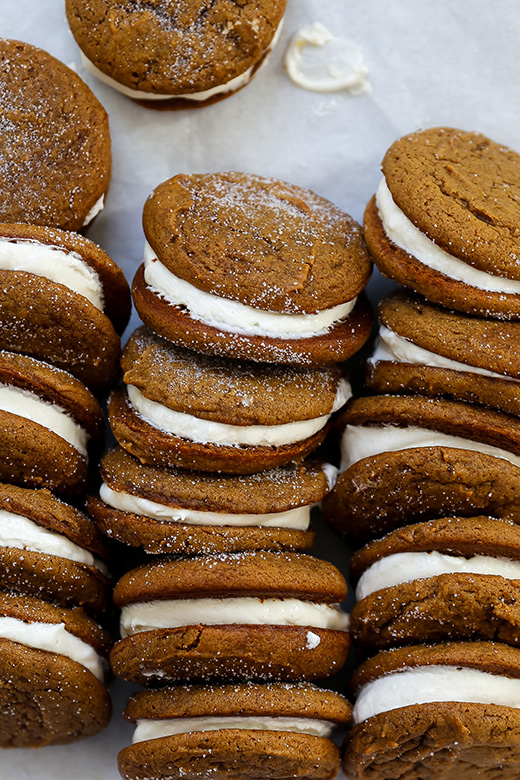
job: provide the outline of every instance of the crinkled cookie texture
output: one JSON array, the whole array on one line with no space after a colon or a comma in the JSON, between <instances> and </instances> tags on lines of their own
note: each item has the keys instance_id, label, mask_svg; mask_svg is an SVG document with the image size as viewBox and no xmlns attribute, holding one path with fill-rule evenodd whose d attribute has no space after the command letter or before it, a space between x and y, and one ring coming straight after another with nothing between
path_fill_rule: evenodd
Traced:
<instances>
[{"instance_id":1,"label":"crinkled cookie texture","mask_svg":"<svg viewBox=\"0 0 520 780\"><path fill-rule=\"evenodd\" d=\"M111 172L111 148L107 114L92 92L76 73L46 52L27 43L2 39L0 45L0 187L4 195L0 209L0 220L50 226L73 230L80 230L89 219L89 214L107 191Z\"/></svg>"},{"instance_id":2,"label":"crinkled cookie texture","mask_svg":"<svg viewBox=\"0 0 520 780\"><path fill-rule=\"evenodd\" d=\"M256 0L246 3L229 0L198 0L189 4L173 0L156 0L146 3L141 2L106 0L66 0L67 16L73 35L86 57L101 71L122 85L146 94L171 96L197 94L225 84L261 63L285 12L286 0Z\"/></svg>"}]
</instances>

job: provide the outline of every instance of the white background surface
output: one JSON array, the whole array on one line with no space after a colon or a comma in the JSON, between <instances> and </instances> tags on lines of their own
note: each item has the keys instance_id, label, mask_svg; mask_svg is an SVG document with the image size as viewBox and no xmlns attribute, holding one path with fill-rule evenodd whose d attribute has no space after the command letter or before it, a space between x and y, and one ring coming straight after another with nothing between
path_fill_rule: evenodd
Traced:
<instances>
[{"instance_id":1,"label":"white background surface","mask_svg":"<svg viewBox=\"0 0 520 780\"><path fill-rule=\"evenodd\" d=\"M393 0L366 0L357 4L341 0L290 0L282 38L266 69L248 87L229 99L204 109L184 112L158 112L137 106L82 72L78 52L67 26L61 0L0 0L0 35L36 44L79 70L110 114L113 149L113 176L106 207L88 233L122 266L130 281L142 255L141 211L145 198L158 183L179 172L204 172L235 169L273 176L316 190L361 220L364 207L378 183L380 158L395 138L421 127L447 125L478 131L520 150L520 70L519 66L520 6L516 0ZM346 93L327 95L304 92L292 84L283 71L282 56L289 39L300 26L319 20L337 35L348 36L363 47L373 89L372 94L354 97ZM96 738L64 748L47 748L37 751L0 751L0 780L119 780L115 754L130 741L132 728L122 722L120 711L132 686L115 685L115 712L112 726ZM340 564L341 550L329 534L321 541L321 549L330 545L330 558ZM386 285L377 275L369 286L374 299Z\"/></svg>"}]
</instances>

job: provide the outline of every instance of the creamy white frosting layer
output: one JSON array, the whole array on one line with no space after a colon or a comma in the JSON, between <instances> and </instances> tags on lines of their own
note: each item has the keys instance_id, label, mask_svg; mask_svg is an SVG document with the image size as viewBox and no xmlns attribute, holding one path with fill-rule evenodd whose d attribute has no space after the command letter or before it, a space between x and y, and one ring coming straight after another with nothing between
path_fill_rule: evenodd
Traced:
<instances>
[{"instance_id":1,"label":"creamy white frosting layer","mask_svg":"<svg viewBox=\"0 0 520 780\"><path fill-rule=\"evenodd\" d=\"M513 294L520 292L520 281L494 275L476 268L443 250L432 241L413 224L397 206L383 177L376 193L376 202L385 233L392 242L425 265L449 277L485 291Z\"/></svg>"},{"instance_id":2,"label":"creamy white frosting layer","mask_svg":"<svg viewBox=\"0 0 520 780\"><path fill-rule=\"evenodd\" d=\"M257 716L243 717L237 716L209 716L193 718L181 718L156 720L148 719L138 720L132 742L133 744L144 741L193 732L213 731L224 729L232 729L272 731L284 731L328 738L330 737L335 725L331 722L307 718Z\"/></svg>"},{"instance_id":3,"label":"creamy white frosting layer","mask_svg":"<svg viewBox=\"0 0 520 780\"><path fill-rule=\"evenodd\" d=\"M6 385L0 385L0 410L31 420L48 429L69 443L83 455L87 456L88 433L62 409L56 405L42 400L36 393Z\"/></svg>"},{"instance_id":4,"label":"creamy white frosting layer","mask_svg":"<svg viewBox=\"0 0 520 780\"><path fill-rule=\"evenodd\" d=\"M306 530L310 522L310 505L279 513L265 514L234 514L203 511L197 511L185 508L178 508L165 505L134 495L113 490L103 483L100 488L100 498L108 505L119 510L156 519L165 522L177 522L192 525L215 526L252 526L285 528L297 530Z\"/></svg>"},{"instance_id":5,"label":"creamy white frosting layer","mask_svg":"<svg viewBox=\"0 0 520 780\"><path fill-rule=\"evenodd\" d=\"M204 101L216 95L229 93L237 90L249 83L254 73L258 73L265 65L272 49L276 44L280 36L283 24L283 19L267 49L260 67L252 66L243 73L225 83L200 92L184 94L167 94L153 93L142 90L138 90L127 87L106 74L98 68L81 52L82 63L87 70L103 82L129 98L154 101L169 100L173 98L191 100L199 102Z\"/></svg>"},{"instance_id":6,"label":"creamy white frosting layer","mask_svg":"<svg viewBox=\"0 0 520 780\"><path fill-rule=\"evenodd\" d=\"M104 201L105 195L104 197L104 193L96 202L90 210L87 215L83 224L83 228L89 225L97 215L97 214L101 212L104 207Z\"/></svg>"},{"instance_id":7,"label":"creamy white frosting layer","mask_svg":"<svg viewBox=\"0 0 520 780\"><path fill-rule=\"evenodd\" d=\"M330 414L343 406L351 395L350 385L344 379L339 386L331 413L318 418L271 426L265 425L232 425L199 418L189 414L172 410L160 403L147 399L138 388L130 384L126 388L132 405L138 414L151 425L170 434L192 441L222 445L281 446L294 443L309 438L322 429L330 418Z\"/></svg>"},{"instance_id":8,"label":"creamy white frosting layer","mask_svg":"<svg viewBox=\"0 0 520 780\"><path fill-rule=\"evenodd\" d=\"M25 622L16 618L8 617L0 617L0 637L30 647L54 653L68 657L85 667L101 681L104 676L104 665L103 660L93 647L66 630L64 623L51 623Z\"/></svg>"},{"instance_id":9,"label":"creamy white frosting layer","mask_svg":"<svg viewBox=\"0 0 520 780\"><path fill-rule=\"evenodd\" d=\"M331 327L351 313L356 303L356 298L350 301L314 314L286 314L259 309L203 291L171 273L159 260L150 245L146 242L144 253L144 277L147 285L172 305L187 307L192 318L223 331L243 334L277 338L307 338L326 333Z\"/></svg>"},{"instance_id":10,"label":"creamy white frosting layer","mask_svg":"<svg viewBox=\"0 0 520 780\"><path fill-rule=\"evenodd\" d=\"M0 270L21 271L44 277L52 281L63 285L86 298L98 309L103 310L104 300L102 284L98 275L76 252L68 252L59 247L52 246L28 239L9 240L0 238Z\"/></svg>"},{"instance_id":11,"label":"creamy white frosting layer","mask_svg":"<svg viewBox=\"0 0 520 780\"><path fill-rule=\"evenodd\" d=\"M412 426L402 428L393 425L367 426L347 425L343 434L341 446L342 454L341 471L345 470L358 461L386 452L393 452L410 448L431 447L447 447L478 452L508 461L514 465L520 468L520 456L501 448L476 441L435 431Z\"/></svg>"},{"instance_id":12,"label":"creamy white frosting layer","mask_svg":"<svg viewBox=\"0 0 520 780\"><path fill-rule=\"evenodd\" d=\"M485 376L519 382L520 380L487 369L453 360L423 348L396 333L382 324L379 331L379 336L375 351L369 361L373 364L379 361L392 361L444 368L457 371L475 373Z\"/></svg>"},{"instance_id":13,"label":"creamy white frosting layer","mask_svg":"<svg viewBox=\"0 0 520 780\"><path fill-rule=\"evenodd\" d=\"M23 549L56 556L95 567L104 573L108 573L107 567L89 551L81 547L60 534L44 528L28 518L5 510L0 510L0 547Z\"/></svg>"},{"instance_id":14,"label":"creamy white frosting layer","mask_svg":"<svg viewBox=\"0 0 520 780\"><path fill-rule=\"evenodd\" d=\"M359 581L356 591L356 597L358 601L379 590L420 579L425 579L445 574L464 573L502 576L507 579L520 579L520 561L490 556L476 555L468 558L433 551L431 552L405 552L393 554L381 559L373 564L364 572Z\"/></svg>"},{"instance_id":15,"label":"creamy white frosting layer","mask_svg":"<svg viewBox=\"0 0 520 780\"><path fill-rule=\"evenodd\" d=\"M402 671L390 673L369 683L361 689L353 713L354 722L359 723L380 713L416 704L439 702L459 702L493 704L515 708L520 708L520 679L491 674L477 669L449 666L428 666L412 668Z\"/></svg>"},{"instance_id":16,"label":"creamy white frosting layer","mask_svg":"<svg viewBox=\"0 0 520 780\"><path fill-rule=\"evenodd\" d=\"M162 628L174 628L189 625L228 625L232 624L255 625L288 625L347 631L349 624L348 615L337 605L315 603L292 598L283 599L239 597L237 598L213 598L166 600L129 604L122 608L120 625L122 637Z\"/></svg>"},{"instance_id":17,"label":"creamy white frosting layer","mask_svg":"<svg viewBox=\"0 0 520 780\"><path fill-rule=\"evenodd\" d=\"M284 65L289 76L296 85L304 89L317 92L330 93L347 90L356 95L372 91L368 78L368 70L365 64L361 47L348 39L335 36L319 21L301 28L292 38L285 54Z\"/></svg>"}]
</instances>

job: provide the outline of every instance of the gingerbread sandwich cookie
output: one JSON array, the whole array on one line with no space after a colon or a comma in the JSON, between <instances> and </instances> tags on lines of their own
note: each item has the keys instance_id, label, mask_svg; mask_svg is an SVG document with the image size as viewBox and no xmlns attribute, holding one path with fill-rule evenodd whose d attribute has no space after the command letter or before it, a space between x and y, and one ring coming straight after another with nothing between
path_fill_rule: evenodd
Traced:
<instances>
[{"instance_id":1,"label":"gingerbread sandwich cookie","mask_svg":"<svg viewBox=\"0 0 520 780\"><path fill-rule=\"evenodd\" d=\"M164 109L186 108L207 105L230 95L246 85L266 61L279 36L287 0L261 0L239 5L229 0L219 0L215 3L201 0L189 5L178 2L159 2L145 8L129 1L101 0L66 0L67 17L73 34L82 51L84 66L100 79L126 96L148 107Z\"/></svg>"},{"instance_id":2,"label":"gingerbread sandwich cookie","mask_svg":"<svg viewBox=\"0 0 520 780\"><path fill-rule=\"evenodd\" d=\"M367 384L370 391L378 393L402 393L442 397L485 405L518 416L520 412L520 355L517 346L520 342L520 323L486 319L454 312L434 305L412 292L400 290L386 297L379 305L380 326L378 343L373 356L368 360Z\"/></svg>"},{"instance_id":3,"label":"gingerbread sandwich cookie","mask_svg":"<svg viewBox=\"0 0 520 780\"><path fill-rule=\"evenodd\" d=\"M332 466L316 461L307 461L251 475L237 476L161 468L142 464L123 449L118 447L103 456L100 470L103 481L98 498L92 496L87 499L87 509L101 531L110 538L152 553L199 554L261 549L284 550L303 550L311 547L315 535L309 526L312 506L321 500L332 487L336 471Z\"/></svg>"},{"instance_id":4,"label":"gingerbread sandwich cookie","mask_svg":"<svg viewBox=\"0 0 520 780\"><path fill-rule=\"evenodd\" d=\"M166 467L177 466L205 471L247 474L302 460L325 439L331 414L343 406L352 393L338 368L312 369L230 361L198 354L159 339L145 329L139 329L131 337L122 355L125 388L113 393L109 405L110 424L118 443L145 463Z\"/></svg>"},{"instance_id":5,"label":"gingerbread sandwich cookie","mask_svg":"<svg viewBox=\"0 0 520 780\"><path fill-rule=\"evenodd\" d=\"M327 677L339 671L346 659L349 647L348 617L339 607L346 594L346 583L339 571L330 563L299 553L280 553L264 551L236 553L168 560L140 567L123 576L114 590L114 603L122 609L120 623L122 639L115 644L111 654L112 668L117 677L142 683L218 678L244 680L250 679L311 680Z\"/></svg>"},{"instance_id":6,"label":"gingerbread sandwich cookie","mask_svg":"<svg viewBox=\"0 0 520 780\"><path fill-rule=\"evenodd\" d=\"M244 777L261 777L268 758L269 777L273 780L284 780L289 776L298 780L333 780L339 769L339 751L330 738L335 727L348 725L351 720L351 704L339 694L318 688L310 683L289 684L278 683L182 686L147 691L134 695L127 704L124 717L136 724L132 745L119 752L118 761L121 776L126 780L138 780L145 775L152 780L193 780L208 775L218 780L238 780Z\"/></svg>"},{"instance_id":7,"label":"gingerbread sandwich cookie","mask_svg":"<svg viewBox=\"0 0 520 780\"><path fill-rule=\"evenodd\" d=\"M89 224L103 207L111 171L111 147L107 113L88 87L75 72L43 50L21 41L2 39L0 43L0 113L2 117L0 140L0 185L3 195L0 211L0 222L37 224L77 231Z\"/></svg>"},{"instance_id":8,"label":"gingerbread sandwich cookie","mask_svg":"<svg viewBox=\"0 0 520 780\"><path fill-rule=\"evenodd\" d=\"M478 133L443 127L413 133L398 140L390 148L382 161L383 178L376 194L368 204L365 214L365 238L376 263L384 275L413 289L435 303L466 313L503 319L520 319L520 234L520 154Z\"/></svg>"},{"instance_id":9,"label":"gingerbread sandwich cookie","mask_svg":"<svg viewBox=\"0 0 520 780\"><path fill-rule=\"evenodd\" d=\"M144 262L135 275L133 286L134 303L142 320L151 329L168 340L207 354L274 363L321 366L344 361L360 348L370 335L370 315L365 299L356 300L370 278L371 264L359 224L333 204L308 190L280 181L242 173L179 175L159 185L145 203L143 219L146 242Z\"/></svg>"},{"instance_id":10,"label":"gingerbread sandwich cookie","mask_svg":"<svg viewBox=\"0 0 520 780\"><path fill-rule=\"evenodd\" d=\"M111 702L104 681L110 637L80 608L70 609L56 606L37 599L10 593L0 593L0 747L39 747L45 745L66 744L96 734L107 725L111 714Z\"/></svg>"},{"instance_id":11,"label":"gingerbread sandwich cookie","mask_svg":"<svg viewBox=\"0 0 520 780\"><path fill-rule=\"evenodd\" d=\"M353 714L355 724L345 740L343 764L346 775L356 780L386 780L390 777L411 780L447 780L472 778L517 780L520 768L520 650L494 642L463 642L434 645L421 645L382 652L362 665L355 673L351 682L358 695Z\"/></svg>"},{"instance_id":12,"label":"gingerbread sandwich cookie","mask_svg":"<svg viewBox=\"0 0 520 780\"><path fill-rule=\"evenodd\" d=\"M351 564L351 579L358 580L356 594L358 601L351 614L351 634L358 646L371 650L403 644L443 641L451 639L491 639L514 645L520 644L518 626L520 619L520 528L513 524L487 517L466 518L443 518L399 529L376 541L370 543L354 554Z\"/></svg>"}]
</instances>

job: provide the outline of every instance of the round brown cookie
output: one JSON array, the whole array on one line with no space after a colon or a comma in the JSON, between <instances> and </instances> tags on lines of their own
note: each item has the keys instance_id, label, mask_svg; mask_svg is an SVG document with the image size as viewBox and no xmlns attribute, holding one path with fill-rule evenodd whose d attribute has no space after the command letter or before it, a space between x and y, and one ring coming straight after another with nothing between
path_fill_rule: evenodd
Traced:
<instances>
[{"instance_id":1,"label":"round brown cookie","mask_svg":"<svg viewBox=\"0 0 520 780\"><path fill-rule=\"evenodd\" d=\"M378 307L382 326L379 346L368 363L367 382L369 390L378 393L405 393L443 397L486 405L518 416L520 411L520 358L514 346L520 339L520 327L518 323L505 323L456 313L433 305L411 292L399 290L382 300ZM454 361L454 365L442 365L443 360ZM481 371L492 372L494 376L484 375ZM396 343L397 339L405 339L403 343ZM421 351L413 355L417 347Z\"/></svg>"},{"instance_id":2,"label":"round brown cookie","mask_svg":"<svg viewBox=\"0 0 520 780\"><path fill-rule=\"evenodd\" d=\"M480 134L444 127L429 129L408 135L396 141L385 155L382 166L385 179L395 204L415 227L443 251L462 264L462 270L443 272L429 267L392 241L386 234L375 197L370 201L365 212L365 236L376 263L383 274L421 293L431 301L469 313L511 319L520 319L518 291L492 291L475 286L464 269L472 267L495 277L495 281L520 280L520 273L517 259L520 244L516 235L520 214L516 205L516 196L520 197L520 155ZM460 273L465 282L453 277Z\"/></svg>"},{"instance_id":3,"label":"round brown cookie","mask_svg":"<svg viewBox=\"0 0 520 780\"><path fill-rule=\"evenodd\" d=\"M13 517L2 517L0 538L0 588L9 591L15 591L67 606L82 606L91 613L98 614L107 609L109 581L106 568L100 558L108 558L108 552L101 536L92 522L81 512L57 499L47 490L27 490L8 484L0 484L0 511L8 513ZM69 542L82 550L71 551L68 547ZM67 545L61 556L60 540ZM67 554L77 558L66 558Z\"/></svg>"},{"instance_id":4,"label":"round brown cookie","mask_svg":"<svg viewBox=\"0 0 520 780\"><path fill-rule=\"evenodd\" d=\"M348 776L361 780L438 780L485 778L491 780L502 777L512 780L518 776L520 761L520 714L516 707L475 702L431 701L434 697L428 689L429 702L411 704L389 709L362 720L348 734L344 744L343 767ZM475 670L516 680L520 675L520 654L518 650L495 643L476 642L443 644L436 646L419 646L382 652L361 666L352 678L352 685L358 689L385 676L392 676L399 691L399 673L409 669L449 667L458 671ZM456 697L456 682L447 694Z\"/></svg>"},{"instance_id":5,"label":"round brown cookie","mask_svg":"<svg viewBox=\"0 0 520 780\"><path fill-rule=\"evenodd\" d=\"M338 477L335 487L323 501L323 511L328 522L341 534L366 540L411 522L455 515L472 516L484 514L520 524L520 510L517 497L520 489L520 473L517 467L505 460L473 451L444 447L423 447L379 454L355 463Z\"/></svg>"},{"instance_id":6,"label":"round brown cookie","mask_svg":"<svg viewBox=\"0 0 520 780\"><path fill-rule=\"evenodd\" d=\"M230 361L193 353L156 337L144 328L139 328L131 337L123 352L122 363L128 395L116 393L109 405L111 426L119 443L146 463L237 473L252 473L303 458L325 438L328 418L350 396L350 387L342 380L339 368L309 369ZM164 419L173 412L182 414L180 418ZM275 434L283 438L279 445Z\"/></svg>"},{"instance_id":7,"label":"round brown cookie","mask_svg":"<svg viewBox=\"0 0 520 780\"><path fill-rule=\"evenodd\" d=\"M11 197L4 197L0 211L0 221L44 225L77 231L88 222L108 188L111 169L111 156L108 117L104 109L84 82L69 68L46 52L27 43L4 39L0 43L0 130L0 188Z\"/></svg>"},{"instance_id":8,"label":"round brown cookie","mask_svg":"<svg viewBox=\"0 0 520 780\"><path fill-rule=\"evenodd\" d=\"M53 650L38 648L44 625L52 624L62 628L91 647L101 656L106 656L110 645L108 635L79 608L67 609L51 605L37 599L3 592L0 596L0 746L5 747L37 747L48 744L65 744L95 734L107 725L111 714L110 698L101 677L100 666L96 671L66 655L67 649L54 633L49 645ZM18 640L13 620L20 621L20 625L39 624L30 635L24 630ZM4 618L10 618L9 625L4 625Z\"/></svg>"},{"instance_id":9,"label":"round brown cookie","mask_svg":"<svg viewBox=\"0 0 520 780\"><path fill-rule=\"evenodd\" d=\"M324 464L310 461L251 475L235 476L161 469L141 464L121 447L106 453L101 462L101 476L107 488L124 496L107 496L103 487L101 493L105 500L89 497L87 501L88 511L102 532L110 537L153 553L213 553L249 549L307 549L313 544L313 530L285 527L283 518L274 526L276 514L310 506L320 501L330 488L328 475ZM160 506L151 508L138 503L133 510L124 503L116 507L117 500L126 501L126 496L133 501L148 501ZM226 515L251 515L251 521L241 526L229 524L233 518ZM203 523L205 514L222 514L222 525ZM195 525L184 519L187 512L203 513ZM268 526L261 526L255 515L271 515Z\"/></svg>"},{"instance_id":10,"label":"round brown cookie","mask_svg":"<svg viewBox=\"0 0 520 780\"><path fill-rule=\"evenodd\" d=\"M298 553L264 552L235 553L165 561L141 567L124 575L114 590L114 603L122 608L121 627L125 638L116 643L111 654L112 669L117 676L134 681L197 679L220 677L235 679L261 678L286 680L322 678L339 671L347 656L349 647L346 618L337 607L346 595L346 585L343 577L332 564ZM327 613L326 629L307 625L316 606L321 613ZM287 598L301 617L292 616L290 625L282 616ZM177 623L172 613L179 608L192 618L190 624ZM197 623L194 617L205 614L205 607L210 609L211 619L202 616ZM228 616L218 624L218 611ZM262 613L266 607L273 610L268 618ZM167 627L154 627L155 619ZM165 610L169 611L163 618L156 614Z\"/></svg>"},{"instance_id":11,"label":"round brown cookie","mask_svg":"<svg viewBox=\"0 0 520 780\"><path fill-rule=\"evenodd\" d=\"M262 685L181 686L137 694L129 699L124 716L131 721L154 723L161 729L161 737L153 739L141 732L142 739L120 752L118 759L121 775L129 780L136 780L144 774L151 778L197 777L204 772L219 777L262 776L262 766L269 771L269 777L285 778L289 775L298 778L333 778L339 769L339 754L328 738L310 733L294 733L283 719L277 728L274 722L268 730L261 722L250 722L249 718L296 719L300 722L309 719L309 730L318 721L347 726L351 718L351 706L341 695L306 684L295 685L274 683ZM185 718L201 721L199 728ZM170 729L172 734L163 734Z\"/></svg>"},{"instance_id":12,"label":"round brown cookie","mask_svg":"<svg viewBox=\"0 0 520 780\"><path fill-rule=\"evenodd\" d=\"M220 0L216 3L200 0L188 7L178 2L160 2L144 9L130 2L117 3L112 0L67 0L66 9L71 30L86 59L85 65L105 82L148 107L163 109L196 107L228 96L247 83L269 53L285 10L286 0L260 0L239 6L229 0Z\"/></svg>"},{"instance_id":13,"label":"round brown cookie","mask_svg":"<svg viewBox=\"0 0 520 780\"><path fill-rule=\"evenodd\" d=\"M437 641L445 639L498 639L509 644L518 644L517 627L520 616L516 607L519 583L511 564L520 561L520 530L517 526L487 517L476 518L445 518L399 529L368 545L352 557L352 575L355 580L361 577L357 590L357 602L351 614L351 630L354 641L364 647L379 648L422 641ZM484 556L496 559L494 567L490 563L475 560L473 556ZM403 556L385 563L385 559L396 555Z\"/></svg>"},{"instance_id":14,"label":"round brown cookie","mask_svg":"<svg viewBox=\"0 0 520 780\"><path fill-rule=\"evenodd\" d=\"M139 268L132 288L139 315L148 326L166 338L205 353L276 363L328 364L341 361L361 347L369 336L369 321L363 306L356 308L348 317L346 311L332 315L329 325L316 326L311 317L354 300L369 281L371 265L359 225L339 208L312 192L287 183L248 174L231 172L215 174L179 175L159 185L146 202L142 219L148 244L145 254L146 272ZM152 282L157 269L182 281L187 292L204 301L187 303L183 292L176 302ZM216 318L209 313L207 301L223 309ZM239 311L238 325L227 321L234 309ZM276 314L290 318L284 326ZM289 337L286 327L296 329Z\"/></svg>"}]
</instances>

